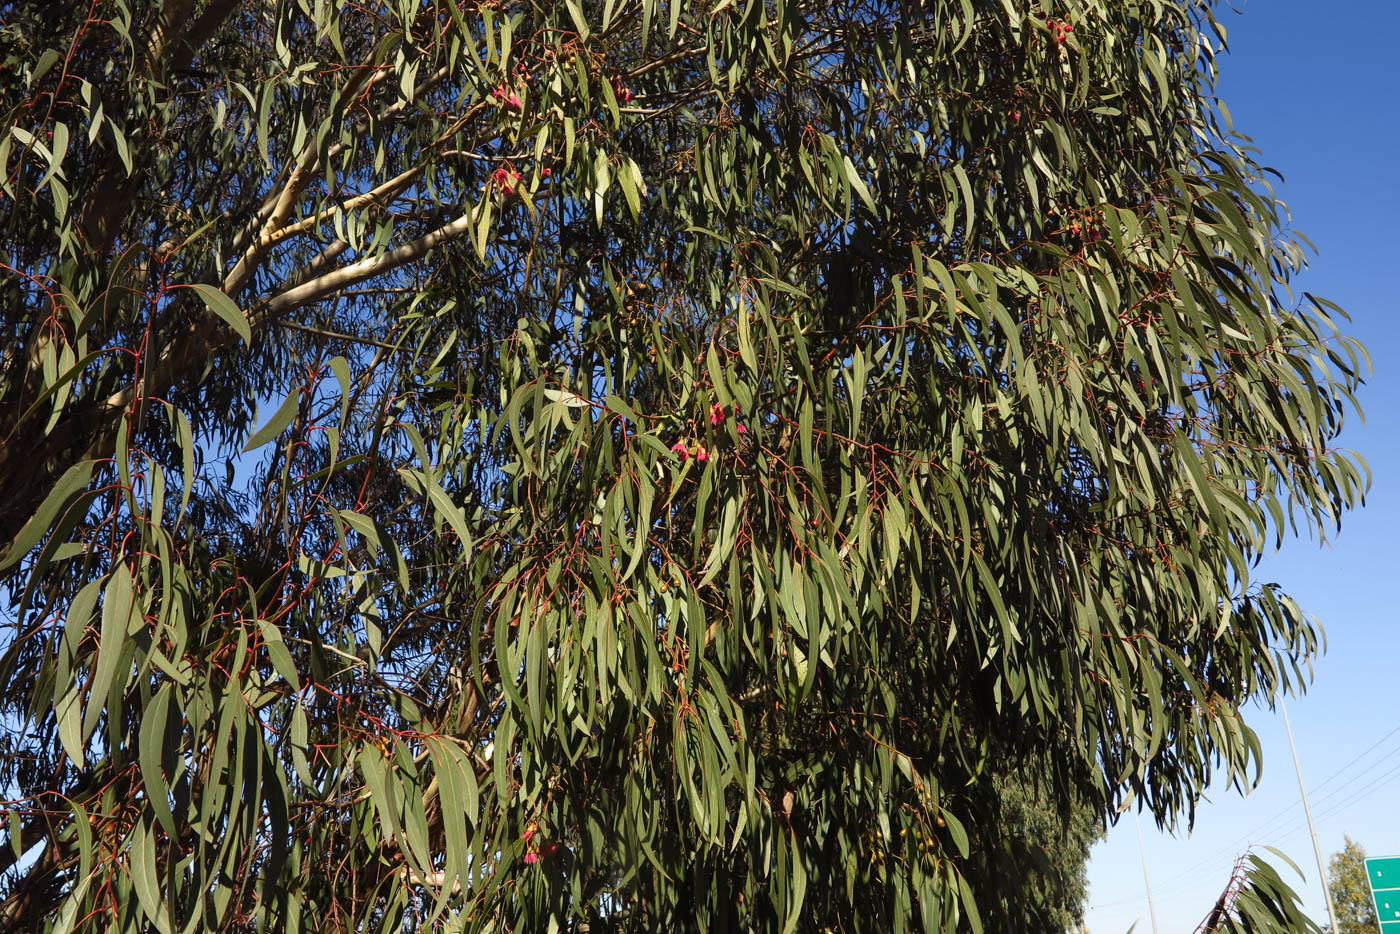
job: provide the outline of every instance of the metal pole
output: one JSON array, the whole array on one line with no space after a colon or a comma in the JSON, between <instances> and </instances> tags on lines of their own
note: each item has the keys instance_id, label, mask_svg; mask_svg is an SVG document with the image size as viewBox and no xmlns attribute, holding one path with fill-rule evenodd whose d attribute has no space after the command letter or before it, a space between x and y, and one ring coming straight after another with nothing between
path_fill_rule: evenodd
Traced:
<instances>
[{"instance_id":1,"label":"metal pole","mask_svg":"<svg viewBox=\"0 0 1400 934\"><path fill-rule=\"evenodd\" d=\"M1135 813L1140 854L1145 886L1152 926L1153 934L1159 934L1159 928L1155 906L1152 898L1149 878L1141 829L1140 814Z\"/></svg>"},{"instance_id":2,"label":"metal pole","mask_svg":"<svg viewBox=\"0 0 1400 934\"><path fill-rule=\"evenodd\" d=\"M1294 761L1302 800L1316 858L1332 932L1336 934L1339 930L1325 867L1306 793L1298 754L1286 707L1281 694L1279 699Z\"/></svg>"}]
</instances>

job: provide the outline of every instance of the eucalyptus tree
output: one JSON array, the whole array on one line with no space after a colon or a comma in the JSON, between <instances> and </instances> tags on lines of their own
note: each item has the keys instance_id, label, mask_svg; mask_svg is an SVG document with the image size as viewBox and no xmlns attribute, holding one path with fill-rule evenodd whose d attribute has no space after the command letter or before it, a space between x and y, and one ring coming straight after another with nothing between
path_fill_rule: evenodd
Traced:
<instances>
[{"instance_id":1,"label":"eucalyptus tree","mask_svg":"<svg viewBox=\"0 0 1400 934\"><path fill-rule=\"evenodd\" d=\"M1334 446L1367 362L1327 301L1289 291L1304 254L1263 171L1213 95L1221 30L1208 0L168 0L0 1L0 102L9 120L0 148L0 540L10 603L0 664L8 815L0 922L5 930L908 930L979 930L979 862L999 845L979 819L1006 764L1034 751L1056 796L1106 819L1137 805L1168 826L1187 820L1210 780L1248 787L1261 757L1242 711L1302 685L1319 635L1282 587L1252 578L1253 562L1293 528L1329 535L1366 486L1361 461ZM1253 930L1301 929L1288 887L1250 875L1215 920Z\"/></svg>"}]
</instances>

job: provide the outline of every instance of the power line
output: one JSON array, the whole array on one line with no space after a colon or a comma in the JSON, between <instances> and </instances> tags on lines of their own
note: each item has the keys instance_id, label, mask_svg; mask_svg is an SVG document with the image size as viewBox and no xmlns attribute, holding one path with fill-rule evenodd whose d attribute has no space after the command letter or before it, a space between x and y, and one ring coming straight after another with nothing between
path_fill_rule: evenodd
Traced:
<instances>
[{"instance_id":1,"label":"power line","mask_svg":"<svg viewBox=\"0 0 1400 934\"><path fill-rule=\"evenodd\" d=\"M1295 832L1299 819L1295 811L1302 799L1294 797L1289 804L1253 828L1223 846L1222 853L1237 854L1237 851L1260 839L1275 838L1282 834L1290 835ZM1396 727L1371 744L1319 783L1316 788L1321 789L1347 773L1352 766L1399 733L1400 727ZM1400 744L1394 749L1351 777L1346 783L1313 799L1320 805L1382 763L1400 753ZM1172 887L1179 880L1198 877L1206 867L1198 865L1169 878L1159 885L1160 888ZM1235 855L1220 855L1216 859L1221 862L1236 859ZM1295 815L1279 823L1279 819L1285 817L1291 813Z\"/></svg>"},{"instance_id":2,"label":"power line","mask_svg":"<svg viewBox=\"0 0 1400 934\"><path fill-rule=\"evenodd\" d=\"M1400 770L1400 766L1394 766L1338 801L1336 796L1352 786L1360 779L1400 753L1399 747L1358 773L1349 781L1332 789L1328 794L1313 800L1326 817L1338 812L1337 806L1343 807L1355 798L1357 793L1363 794L1372 789L1384 778ZM1290 836L1297 833L1301 826L1299 817L1296 815L1271 832L1275 838Z\"/></svg>"},{"instance_id":3,"label":"power line","mask_svg":"<svg viewBox=\"0 0 1400 934\"><path fill-rule=\"evenodd\" d=\"M1337 786L1327 793L1315 799L1321 801L1333 797L1342 792L1342 790L1355 783L1358 779L1377 768L1381 764L1400 754L1400 747L1398 747L1358 772L1357 772L1347 781Z\"/></svg>"},{"instance_id":4,"label":"power line","mask_svg":"<svg viewBox=\"0 0 1400 934\"><path fill-rule=\"evenodd\" d=\"M1400 773L1400 765L1397 765L1377 779L1342 801L1336 803L1322 816L1329 817L1338 813L1360 800L1386 787L1381 784L1381 779Z\"/></svg>"},{"instance_id":5,"label":"power line","mask_svg":"<svg viewBox=\"0 0 1400 934\"><path fill-rule=\"evenodd\" d=\"M1097 910L1140 901L1142 897L1138 895L1102 902L1094 902L1089 906L1089 910ZM1197 881L1193 879L1169 887L1159 886L1154 890L1157 895L1171 894L1195 887ZM1206 870L1202 867L1197 867L1192 873L1206 874ZM1209 872L1215 872L1220 867L1210 867ZM1229 864L1233 863L1232 859Z\"/></svg>"},{"instance_id":6,"label":"power line","mask_svg":"<svg viewBox=\"0 0 1400 934\"><path fill-rule=\"evenodd\" d=\"M1236 860L1238 856L1228 855L1219 855L1209 862L1199 865L1174 878L1171 884L1158 887L1158 892L1179 892L1194 887L1201 878L1221 871ZM1389 787L1385 780L1394 775L1400 774L1400 765L1396 765L1367 784L1326 809L1320 811L1316 818L1320 821L1328 819L1375 793ZM1296 818L1269 837L1274 846L1278 846L1302 836L1307 831L1306 823ZM1133 899L1125 899L1104 905L1119 904Z\"/></svg>"},{"instance_id":7,"label":"power line","mask_svg":"<svg viewBox=\"0 0 1400 934\"><path fill-rule=\"evenodd\" d=\"M1301 800L1296 798L1288 805L1228 844L1225 849L1234 850L1258 838L1261 832L1272 830L1280 818L1292 813ZM1320 791L1345 773L1357 762L1393 737L1400 733L1400 726L1397 726L1354 757L1314 787ZM1400 744L1388 754L1383 759L1400 752ZM1330 791L1316 799L1320 801L1331 795L1334 791ZM1297 818L1287 819L1285 826L1293 823ZM1374 765L1362 771L1370 770Z\"/></svg>"},{"instance_id":8,"label":"power line","mask_svg":"<svg viewBox=\"0 0 1400 934\"><path fill-rule=\"evenodd\" d=\"M1199 879L1217 873L1236 861L1239 846L1260 839L1286 840L1298 835L1306 825L1297 815L1278 825L1278 819L1292 812L1302 800L1298 797L1289 805L1227 845L1225 852L1172 877L1157 886L1158 893L1172 893L1194 887ZM1400 772L1400 765L1394 766L1339 800L1335 800L1337 796L1383 764L1400 754L1400 744L1358 772L1349 772L1352 766L1400 733L1399 725L1372 743L1316 785L1317 789L1324 788L1344 775L1351 774L1346 782L1313 799L1319 806L1319 819L1327 819L1380 789L1384 780ZM1094 910L1117 906L1139 900L1137 896L1105 902L1095 902L1088 907Z\"/></svg>"},{"instance_id":9,"label":"power line","mask_svg":"<svg viewBox=\"0 0 1400 934\"><path fill-rule=\"evenodd\" d=\"M1319 789L1326 785L1342 774L1359 760L1393 736L1400 733L1400 725L1392 730L1360 753L1318 784Z\"/></svg>"}]
</instances>

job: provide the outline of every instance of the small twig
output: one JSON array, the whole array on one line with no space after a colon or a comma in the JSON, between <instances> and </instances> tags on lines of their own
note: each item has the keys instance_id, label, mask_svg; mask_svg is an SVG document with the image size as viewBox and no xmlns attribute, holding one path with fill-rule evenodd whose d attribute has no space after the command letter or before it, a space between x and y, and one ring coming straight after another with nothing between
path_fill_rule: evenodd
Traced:
<instances>
[{"instance_id":1,"label":"small twig","mask_svg":"<svg viewBox=\"0 0 1400 934\"><path fill-rule=\"evenodd\" d=\"M278 324L282 327L328 337L374 346L392 351L400 349L396 345L387 343L370 338L355 336L314 327L290 321L279 321Z\"/></svg>"}]
</instances>

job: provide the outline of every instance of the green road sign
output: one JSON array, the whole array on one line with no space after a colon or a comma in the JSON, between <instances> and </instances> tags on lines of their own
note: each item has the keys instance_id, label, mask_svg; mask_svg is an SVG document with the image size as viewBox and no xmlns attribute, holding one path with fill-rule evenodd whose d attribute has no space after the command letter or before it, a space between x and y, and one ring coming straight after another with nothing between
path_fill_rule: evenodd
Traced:
<instances>
[{"instance_id":1,"label":"green road sign","mask_svg":"<svg viewBox=\"0 0 1400 934\"><path fill-rule=\"evenodd\" d=\"M1400 934L1400 857L1384 857L1365 859L1368 881L1379 921L1381 934Z\"/></svg>"}]
</instances>

